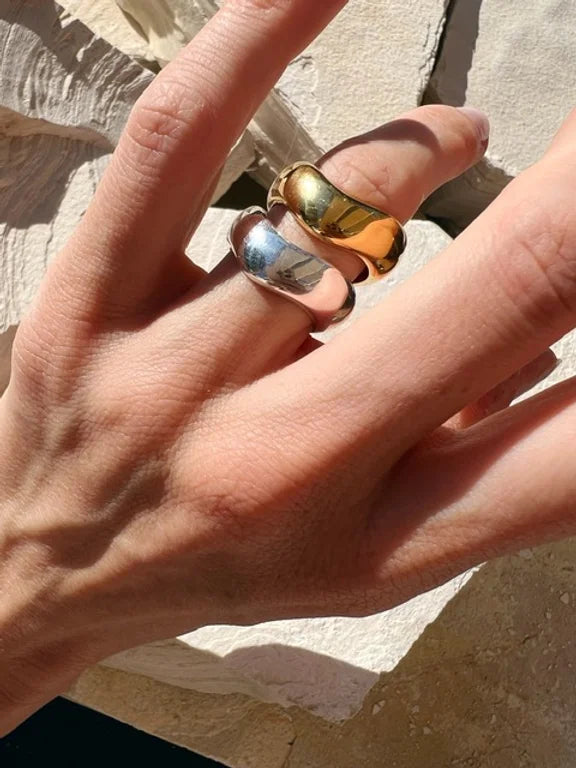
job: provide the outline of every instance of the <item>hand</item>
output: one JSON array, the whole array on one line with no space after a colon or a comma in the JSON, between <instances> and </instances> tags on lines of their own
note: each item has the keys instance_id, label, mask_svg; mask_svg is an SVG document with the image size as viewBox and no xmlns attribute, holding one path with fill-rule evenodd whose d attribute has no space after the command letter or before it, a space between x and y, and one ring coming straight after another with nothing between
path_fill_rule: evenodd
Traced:
<instances>
[{"instance_id":1,"label":"hand","mask_svg":"<svg viewBox=\"0 0 576 768\"><path fill-rule=\"evenodd\" d=\"M250 623L269 619L330 614L362 615L388 608L494 555L574 532L576 385L570 381L536 398L486 418L486 394L511 377L541 375L551 362L547 347L573 327L576 302L576 219L572 210L576 164L576 115L571 116L544 160L515 182L448 250L356 324L323 347L311 343L307 316L300 308L251 284L228 257L208 277L186 259L183 249L202 216L227 152L285 65L343 4L342 0L234 0L226 5L176 62L165 69L138 104L92 206L69 244L53 263L34 306L15 339L12 382L0 405L0 638L0 730L5 732L68 685L85 666L132 645L179 634L208 623ZM482 121L454 108L425 107L338 148L321 162L325 173L346 191L406 221L433 189L477 162L485 147ZM287 217L283 231L320 251ZM503 407L502 388L488 410ZM330 252L346 271L352 262Z\"/></svg>"}]
</instances>

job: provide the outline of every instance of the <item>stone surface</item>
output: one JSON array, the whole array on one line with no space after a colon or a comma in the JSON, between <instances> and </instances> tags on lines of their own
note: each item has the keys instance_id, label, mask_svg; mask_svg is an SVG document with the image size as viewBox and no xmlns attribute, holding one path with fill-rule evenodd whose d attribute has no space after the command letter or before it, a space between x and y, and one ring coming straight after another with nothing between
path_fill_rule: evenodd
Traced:
<instances>
[{"instance_id":1,"label":"stone surface","mask_svg":"<svg viewBox=\"0 0 576 768\"><path fill-rule=\"evenodd\" d=\"M342 12L308 49L289 66L277 89L290 109L308 130L313 139L321 146L327 148L357 133L362 133L419 104L433 67L444 24L447 0L351 0Z\"/></svg>"},{"instance_id":2,"label":"stone surface","mask_svg":"<svg viewBox=\"0 0 576 768\"><path fill-rule=\"evenodd\" d=\"M0 105L26 117L45 121L57 127L53 131L65 137L91 141L110 151L117 142L134 102L152 80L152 75L131 59L119 52L49 0L8 0L8 6L0 21L0 30L4 59L9 65L4 67L0 84Z\"/></svg>"},{"instance_id":3,"label":"stone surface","mask_svg":"<svg viewBox=\"0 0 576 768\"><path fill-rule=\"evenodd\" d=\"M384 765L399 768L430 768L436 766L483 768L567 768L576 762L576 732L574 721L576 708L574 563L576 544L574 540L532 550L487 564L470 579L397 664L377 677L358 714L340 723L330 722L298 706L286 710L239 695L223 696L195 692L104 667L94 668L83 675L70 693L73 699L237 768L380 768ZM377 647L382 638L359 624L357 637L341 636L341 644L370 642ZM294 657L278 674L288 680L299 668ZM343 673L343 667L335 660L332 670L336 679Z\"/></svg>"},{"instance_id":4,"label":"stone surface","mask_svg":"<svg viewBox=\"0 0 576 768\"><path fill-rule=\"evenodd\" d=\"M155 60L147 38L121 9L115 0L58 0L58 4L72 16L82 22L97 35L107 41L120 51L149 65Z\"/></svg>"},{"instance_id":5,"label":"stone surface","mask_svg":"<svg viewBox=\"0 0 576 768\"><path fill-rule=\"evenodd\" d=\"M270 706L240 695L212 696L171 686L148 678L103 667L96 667L87 671L77 682L69 693L71 699L151 733L237 768L280 768L286 765L295 739L295 730L289 714L277 706Z\"/></svg>"},{"instance_id":6,"label":"stone surface","mask_svg":"<svg viewBox=\"0 0 576 768\"><path fill-rule=\"evenodd\" d=\"M465 226L510 179L539 159L574 103L576 88L576 41L573 31L576 20L576 4L557 0L515 0L504 3L499 0L458 0L453 6L442 49L425 100L455 105L468 105L483 109L491 117L492 131L487 164L450 185L434 197L426 210L435 215L456 220L460 227Z\"/></svg>"},{"instance_id":7,"label":"stone surface","mask_svg":"<svg viewBox=\"0 0 576 768\"><path fill-rule=\"evenodd\" d=\"M0 397L5 390L9 382L11 369L11 351L14 338L16 331L16 327L12 327L0 335Z\"/></svg>"},{"instance_id":8,"label":"stone surface","mask_svg":"<svg viewBox=\"0 0 576 768\"><path fill-rule=\"evenodd\" d=\"M116 0L117 5L141 32L147 41L157 61L163 66L176 57L180 51L205 24L218 8L216 0L169 0L165 3L154 0Z\"/></svg>"}]
</instances>

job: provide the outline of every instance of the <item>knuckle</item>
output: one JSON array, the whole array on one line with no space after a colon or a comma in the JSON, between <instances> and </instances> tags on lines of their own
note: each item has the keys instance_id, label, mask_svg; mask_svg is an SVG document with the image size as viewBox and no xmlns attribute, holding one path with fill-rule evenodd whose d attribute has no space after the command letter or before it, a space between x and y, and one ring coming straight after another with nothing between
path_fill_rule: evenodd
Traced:
<instances>
[{"instance_id":1,"label":"knuckle","mask_svg":"<svg viewBox=\"0 0 576 768\"><path fill-rule=\"evenodd\" d=\"M186 73L187 65L180 60L178 77L161 75L136 104L125 131L125 139L132 145L133 165L146 167L157 164L158 159L173 154L175 149L185 153L197 152L199 143L213 132L215 118L210 99L206 93L206 85L194 87L194 73ZM192 92L195 98L189 97Z\"/></svg>"},{"instance_id":2,"label":"knuckle","mask_svg":"<svg viewBox=\"0 0 576 768\"><path fill-rule=\"evenodd\" d=\"M181 137L183 133L188 127L178 113L176 105L171 105L167 102L146 100L146 102L139 104L130 121L127 130L127 136L135 145L148 153L159 154L166 154L170 149Z\"/></svg>"},{"instance_id":3,"label":"knuckle","mask_svg":"<svg viewBox=\"0 0 576 768\"><path fill-rule=\"evenodd\" d=\"M373 163L365 162L361 163L356 162L354 148L344 149L328 161L324 167L331 181L352 197L358 198L373 206L382 208L390 212L390 208L393 204L391 191L393 187L390 168L384 163L377 161Z\"/></svg>"},{"instance_id":4,"label":"knuckle","mask_svg":"<svg viewBox=\"0 0 576 768\"><path fill-rule=\"evenodd\" d=\"M258 13L258 14L290 10L290 7L293 6L293 0L237 0L233 3L229 3L230 8L239 13L250 14Z\"/></svg>"}]
</instances>

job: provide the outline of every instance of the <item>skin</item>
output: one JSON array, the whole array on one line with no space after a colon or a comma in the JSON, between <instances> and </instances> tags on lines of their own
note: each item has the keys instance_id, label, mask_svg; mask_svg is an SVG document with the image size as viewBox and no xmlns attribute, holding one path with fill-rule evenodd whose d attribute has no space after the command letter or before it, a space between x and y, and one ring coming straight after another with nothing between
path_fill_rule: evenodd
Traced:
<instances>
[{"instance_id":1,"label":"skin","mask_svg":"<svg viewBox=\"0 0 576 768\"><path fill-rule=\"evenodd\" d=\"M572 208L576 170L576 113L570 116L543 160L522 175L453 245L357 323L324 347L310 343L308 317L300 308L251 284L228 257L208 276L185 259L184 249L204 211L227 152L285 66L342 7L342 0L231 0L176 61L166 68L139 102L90 209L64 251L54 260L32 309L16 336L11 383L0 405L0 733L5 734L52 697L65 690L86 666L133 645L179 634L203 625L322 615L363 615L389 608L489 558L575 532L576 384L573 379L508 409L509 401L554 367L548 347L574 327L576 307L576 220ZM325 174L346 191L406 221L432 190L478 161L486 147L483 122L453 108L429 105L343 145L321 161ZM354 273L354 257L324 251L285 216L278 224L287 235Z\"/></svg>"}]
</instances>

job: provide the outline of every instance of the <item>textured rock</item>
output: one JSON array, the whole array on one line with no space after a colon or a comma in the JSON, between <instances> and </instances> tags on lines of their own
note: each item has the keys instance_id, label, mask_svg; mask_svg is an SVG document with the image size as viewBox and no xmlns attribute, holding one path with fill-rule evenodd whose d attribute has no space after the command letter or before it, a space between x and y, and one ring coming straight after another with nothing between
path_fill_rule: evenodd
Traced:
<instances>
[{"instance_id":1,"label":"textured rock","mask_svg":"<svg viewBox=\"0 0 576 768\"><path fill-rule=\"evenodd\" d=\"M116 0L117 4L128 17L133 20L134 25L143 33L157 61L163 66L176 57L180 51L204 25L218 8L216 0L169 0L165 2L157 2L157 0Z\"/></svg>"},{"instance_id":2,"label":"textured rock","mask_svg":"<svg viewBox=\"0 0 576 768\"><path fill-rule=\"evenodd\" d=\"M131 59L117 51L49 0L9 0L7 9L0 20L0 34L3 44L4 60L10 64L4 68L0 88L0 105L26 117L43 120L57 127L59 135L92 141L109 151L116 143L135 101L152 79L152 75Z\"/></svg>"},{"instance_id":3,"label":"textured rock","mask_svg":"<svg viewBox=\"0 0 576 768\"><path fill-rule=\"evenodd\" d=\"M573 722L576 707L574 562L576 542L566 541L487 564L475 574L395 665L377 677L358 715L339 723L329 722L296 705L286 711L273 704L260 703L243 696L208 695L103 667L91 669L81 677L70 693L75 700L237 768L337 768L394 766L398 768L429 768L433 766L465 766L469 768L566 768L576 763L576 729ZM298 660L291 651L298 636L292 636L275 650L289 659L277 673L278 680L290 680L298 671ZM374 647L387 640L371 631L369 623L358 622L356 636L341 635L341 645L371 643ZM335 659L331 668L335 683L350 671ZM330 664L319 652L315 655L318 665Z\"/></svg>"},{"instance_id":4,"label":"textured rock","mask_svg":"<svg viewBox=\"0 0 576 768\"><path fill-rule=\"evenodd\" d=\"M103 667L94 667L84 674L70 691L70 698L167 740L189 748L236 768L283 768L286 764L296 735L289 714L277 707L263 704L240 695L222 697L209 695L170 686L148 678Z\"/></svg>"},{"instance_id":5,"label":"textured rock","mask_svg":"<svg viewBox=\"0 0 576 768\"><path fill-rule=\"evenodd\" d=\"M0 135L0 150L3 180L3 188L0 200L0 332L19 323L39 285L49 260L63 245L84 212L95 189L95 184L106 166L107 151L95 144L49 134L13 136ZM15 127L26 129L26 122L15 117Z\"/></svg>"},{"instance_id":6,"label":"textured rock","mask_svg":"<svg viewBox=\"0 0 576 768\"><path fill-rule=\"evenodd\" d=\"M58 4L75 18L81 21L97 35L122 52L147 64L151 64L154 59L148 40L123 12L115 0L58 0Z\"/></svg>"},{"instance_id":7,"label":"textured rock","mask_svg":"<svg viewBox=\"0 0 576 768\"><path fill-rule=\"evenodd\" d=\"M512 177L539 159L575 101L576 73L574 66L576 43L573 31L576 23L576 4L557 0L513 0L503 3L499 0L458 0L453 6L442 49L425 99L455 105L467 104L485 110L491 118L492 132L487 164L434 196L427 210L435 215L455 219L460 226L465 226L473 216L478 214Z\"/></svg>"},{"instance_id":8,"label":"textured rock","mask_svg":"<svg viewBox=\"0 0 576 768\"><path fill-rule=\"evenodd\" d=\"M11 368L11 351L14 338L16 331L16 327L12 327L0 335L0 397L9 383Z\"/></svg>"},{"instance_id":9,"label":"textured rock","mask_svg":"<svg viewBox=\"0 0 576 768\"><path fill-rule=\"evenodd\" d=\"M321 146L328 148L352 135L366 131L419 104L433 66L444 23L447 0L351 0L341 13L332 23L287 70L277 89L291 110L305 126L314 140Z\"/></svg>"}]
</instances>

